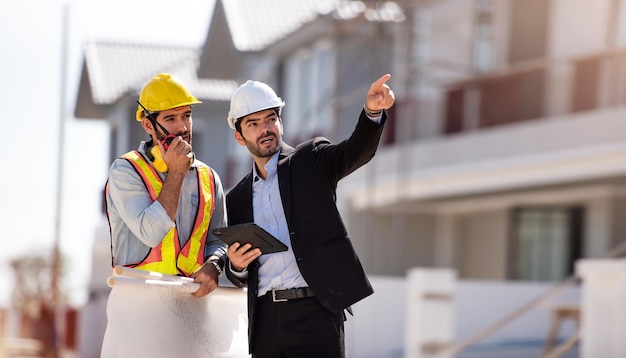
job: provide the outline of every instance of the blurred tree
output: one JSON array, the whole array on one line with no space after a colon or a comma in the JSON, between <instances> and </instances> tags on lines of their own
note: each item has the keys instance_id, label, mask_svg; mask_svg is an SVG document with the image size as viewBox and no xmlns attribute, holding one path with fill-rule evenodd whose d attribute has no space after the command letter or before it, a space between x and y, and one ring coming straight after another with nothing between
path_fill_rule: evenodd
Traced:
<instances>
[{"instance_id":1,"label":"blurred tree","mask_svg":"<svg viewBox=\"0 0 626 358\"><path fill-rule=\"evenodd\" d=\"M64 301L62 293L58 291L56 301L52 291L53 273L53 255L44 250L35 253L31 252L14 258L9 261L15 277L15 286L12 293L12 307L22 313L23 321L22 334L24 338L34 338L39 340L43 343L46 357L57 357L58 336L56 330L55 317L56 305ZM62 263L58 272L57 282L62 281Z\"/></svg>"},{"instance_id":2,"label":"blurred tree","mask_svg":"<svg viewBox=\"0 0 626 358\"><path fill-rule=\"evenodd\" d=\"M38 312L41 302L49 302L52 297L51 289L52 275L52 257L42 252L40 253L28 253L11 259L10 266L12 267L15 279L15 286L12 293L12 306L22 312L29 314Z\"/></svg>"}]
</instances>

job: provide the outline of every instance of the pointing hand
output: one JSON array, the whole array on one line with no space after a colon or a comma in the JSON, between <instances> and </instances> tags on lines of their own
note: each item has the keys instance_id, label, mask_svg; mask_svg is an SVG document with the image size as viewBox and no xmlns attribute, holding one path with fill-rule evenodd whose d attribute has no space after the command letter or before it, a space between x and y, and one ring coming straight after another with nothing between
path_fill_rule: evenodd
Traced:
<instances>
[{"instance_id":1,"label":"pointing hand","mask_svg":"<svg viewBox=\"0 0 626 358\"><path fill-rule=\"evenodd\" d=\"M393 105L395 101L395 97L393 92L390 88L386 83L392 76L389 74L385 74L373 83L368 90L367 97L365 105L368 110L376 112L385 109L389 109Z\"/></svg>"}]
</instances>

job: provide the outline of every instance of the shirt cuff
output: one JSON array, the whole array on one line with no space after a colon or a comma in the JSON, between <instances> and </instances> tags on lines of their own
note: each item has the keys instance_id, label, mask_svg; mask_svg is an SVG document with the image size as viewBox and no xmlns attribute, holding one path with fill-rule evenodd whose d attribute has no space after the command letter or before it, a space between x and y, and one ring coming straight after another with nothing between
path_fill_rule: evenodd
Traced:
<instances>
[{"instance_id":1,"label":"shirt cuff","mask_svg":"<svg viewBox=\"0 0 626 358\"><path fill-rule=\"evenodd\" d=\"M380 122L382 118L382 111L377 117L373 117L369 116L366 112L366 116L372 121L378 124L380 124Z\"/></svg>"},{"instance_id":2,"label":"shirt cuff","mask_svg":"<svg viewBox=\"0 0 626 358\"><path fill-rule=\"evenodd\" d=\"M248 274L247 268L245 268L241 271L237 271L233 269L231 262L229 260L228 264L228 268L233 275L238 278L247 278Z\"/></svg>"}]
</instances>

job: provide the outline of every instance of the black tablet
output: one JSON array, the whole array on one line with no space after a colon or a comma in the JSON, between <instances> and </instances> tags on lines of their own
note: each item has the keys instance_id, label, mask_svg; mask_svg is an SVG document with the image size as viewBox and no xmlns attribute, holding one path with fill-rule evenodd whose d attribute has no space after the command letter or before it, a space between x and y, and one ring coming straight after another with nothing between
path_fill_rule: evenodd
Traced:
<instances>
[{"instance_id":1,"label":"black tablet","mask_svg":"<svg viewBox=\"0 0 626 358\"><path fill-rule=\"evenodd\" d=\"M238 242L242 244L251 243L253 248L259 248L263 254L267 254L276 252L285 251L288 249L286 245L281 242L269 233L255 223L244 223L215 229L212 231L215 236L224 242L229 245Z\"/></svg>"}]
</instances>

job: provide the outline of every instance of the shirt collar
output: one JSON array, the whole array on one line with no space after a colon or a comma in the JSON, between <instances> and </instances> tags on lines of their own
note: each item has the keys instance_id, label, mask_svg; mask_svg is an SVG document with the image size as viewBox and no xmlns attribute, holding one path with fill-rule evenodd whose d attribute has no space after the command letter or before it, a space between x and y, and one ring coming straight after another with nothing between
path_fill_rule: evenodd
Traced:
<instances>
[{"instance_id":1,"label":"shirt collar","mask_svg":"<svg viewBox=\"0 0 626 358\"><path fill-rule=\"evenodd\" d=\"M276 174L277 170L277 166L278 160L280 153L280 151L279 151L273 155L270 159L264 166L264 167L268 174L267 179ZM260 177L257 172L256 162L255 164L254 160L252 166L253 177L253 181L254 183L259 182L261 178Z\"/></svg>"}]
</instances>

